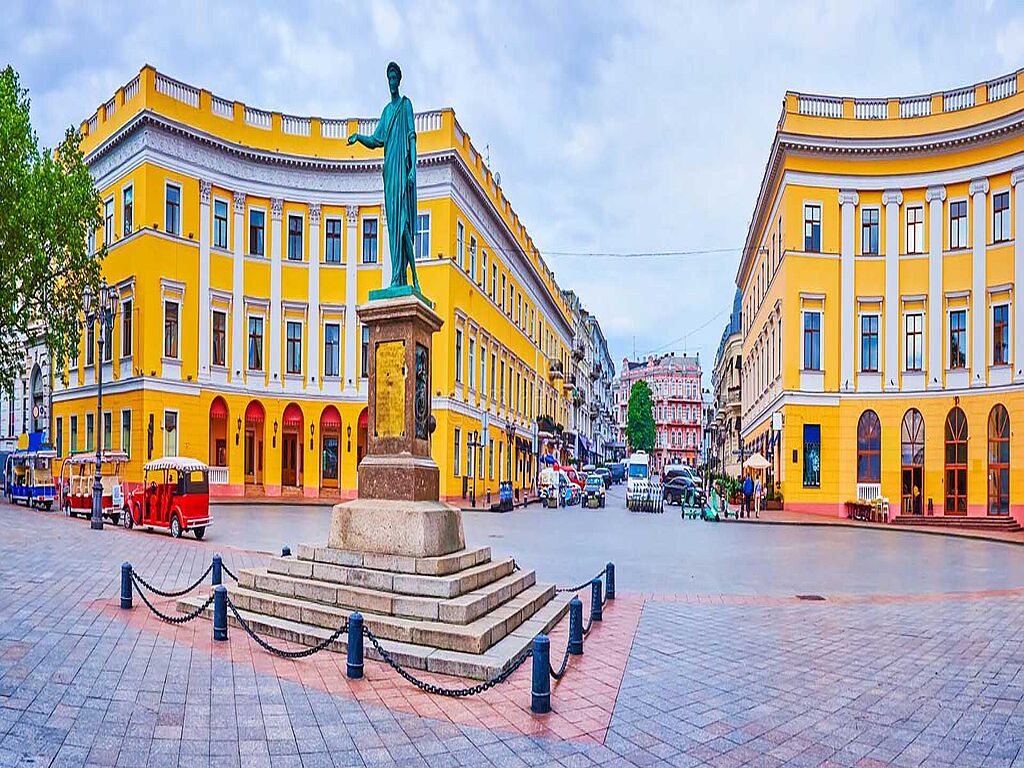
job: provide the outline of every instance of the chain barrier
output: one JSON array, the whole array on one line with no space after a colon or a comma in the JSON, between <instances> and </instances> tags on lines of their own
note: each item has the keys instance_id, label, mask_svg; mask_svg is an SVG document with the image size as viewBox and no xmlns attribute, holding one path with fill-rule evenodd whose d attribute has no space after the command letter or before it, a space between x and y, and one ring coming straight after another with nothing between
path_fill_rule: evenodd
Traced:
<instances>
[{"instance_id":1,"label":"chain barrier","mask_svg":"<svg viewBox=\"0 0 1024 768\"><path fill-rule=\"evenodd\" d=\"M167 623L174 624L183 624L196 618L200 615L213 603L214 599L212 593L205 602L193 611L187 614L182 614L178 616L171 616L162 612L152 604L148 598L142 588L141 579L133 574L133 580L138 588L137 592L147 606L158 618Z\"/></svg>"},{"instance_id":2,"label":"chain barrier","mask_svg":"<svg viewBox=\"0 0 1024 768\"><path fill-rule=\"evenodd\" d=\"M307 657L323 650L336 641L348 628L347 620L330 636L314 646L297 651L286 650L275 647L259 636L255 632L242 616L232 601L228 597L227 605L242 629L264 649L277 656L288 659L298 659Z\"/></svg>"},{"instance_id":3,"label":"chain barrier","mask_svg":"<svg viewBox=\"0 0 1024 768\"><path fill-rule=\"evenodd\" d=\"M526 660L532 656L532 648L527 649L507 668L494 677L469 688L453 689L444 688L418 679L399 665L383 647L375 636L368 628L364 627L363 635L369 640L383 660L401 676L421 690L431 694L457 698L471 696L487 690L507 680Z\"/></svg>"},{"instance_id":4,"label":"chain barrier","mask_svg":"<svg viewBox=\"0 0 1024 768\"><path fill-rule=\"evenodd\" d=\"M588 618L587 623L583 627L582 632L585 637L589 632L592 627L594 615L592 611Z\"/></svg>"},{"instance_id":5,"label":"chain barrier","mask_svg":"<svg viewBox=\"0 0 1024 768\"><path fill-rule=\"evenodd\" d=\"M567 644L563 658L557 671L549 665L550 676L556 680L560 680L565 673L570 656L569 649L569 645Z\"/></svg>"},{"instance_id":6,"label":"chain barrier","mask_svg":"<svg viewBox=\"0 0 1024 768\"><path fill-rule=\"evenodd\" d=\"M163 597L171 598L180 597L192 591L202 584L206 577L211 573L213 565L211 564L203 574L199 576L197 580L189 586L180 590L164 591L153 586L146 581L133 570L132 575L133 579L144 588L157 595Z\"/></svg>"},{"instance_id":7,"label":"chain barrier","mask_svg":"<svg viewBox=\"0 0 1024 768\"><path fill-rule=\"evenodd\" d=\"M237 576L230 570L226 564L222 563L222 572L228 576L237 583L238 581Z\"/></svg>"},{"instance_id":8,"label":"chain barrier","mask_svg":"<svg viewBox=\"0 0 1024 768\"><path fill-rule=\"evenodd\" d=\"M576 586L572 587L556 588L555 593L576 593L590 586L595 579L604 577L607 569L601 569L595 576Z\"/></svg>"}]
</instances>

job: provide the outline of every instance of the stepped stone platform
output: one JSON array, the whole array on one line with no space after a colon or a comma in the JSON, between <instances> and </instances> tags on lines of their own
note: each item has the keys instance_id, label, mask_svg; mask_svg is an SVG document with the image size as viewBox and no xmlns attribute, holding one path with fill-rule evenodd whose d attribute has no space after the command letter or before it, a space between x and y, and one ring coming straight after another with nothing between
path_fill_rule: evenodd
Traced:
<instances>
[{"instance_id":1,"label":"stepped stone platform","mask_svg":"<svg viewBox=\"0 0 1024 768\"><path fill-rule=\"evenodd\" d=\"M360 611L365 623L396 661L411 668L483 680L502 672L529 645L536 634L549 631L567 612L569 596L556 594L554 585L537 584L535 571L519 569L512 558L492 559L489 547L465 548L438 557L415 557L300 545L295 556L274 558L266 567L240 570L237 585L226 584L230 598L254 632L312 647L331 635L353 611ZM205 593L180 600L178 609L189 612L203 603ZM343 636L329 648L344 653L347 637ZM375 649L367 641L364 654L376 659Z\"/></svg>"},{"instance_id":2,"label":"stepped stone platform","mask_svg":"<svg viewBox=\"0 0 1024 768\"><path fill-rule=\"evenodd\" d=\"M1000 516L976 517L945 515L930 516L918 515L899 515L892 519L892 524L904 526L920 526L1003 532L1008 533L1021 532L1024 528L1015 519L1007 515Z\"/></svg>"}]
</instances>

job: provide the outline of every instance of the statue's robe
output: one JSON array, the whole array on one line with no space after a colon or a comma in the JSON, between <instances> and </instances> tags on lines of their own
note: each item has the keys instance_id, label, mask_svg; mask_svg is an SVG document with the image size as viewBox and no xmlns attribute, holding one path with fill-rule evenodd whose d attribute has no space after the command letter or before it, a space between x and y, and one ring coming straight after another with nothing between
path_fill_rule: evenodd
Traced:
<instances>
[{"instance_id":1,"label":"statue's robe","mask_svg":"<svg viewBox=\"0 0 1024 768\"><path fill-rule=\"evenodd\" d=\"M408 285L406 273L409 266L414 266L414 238L417 207L415 183L409 184L409 173L413 165L412 144L415 138L414 113L410 100L403 95L399 100L390 102L385 106L373 137L384 149L383 184L392 268L391 285Z\"/></svg>"}]
</instances>

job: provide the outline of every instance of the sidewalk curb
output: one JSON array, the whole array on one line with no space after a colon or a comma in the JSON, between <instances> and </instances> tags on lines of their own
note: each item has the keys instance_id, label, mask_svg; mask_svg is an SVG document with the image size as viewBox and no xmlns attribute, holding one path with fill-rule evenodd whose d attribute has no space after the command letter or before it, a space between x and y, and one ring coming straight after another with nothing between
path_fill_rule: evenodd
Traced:
<instances>
[{"instance_id":1,"label":"sidewalk curb","mask_svg":"<svg viewBox=\"0 0 1024 768\"><path fill-rule=\"evenodd\" d=\"M947 530L910 526L883 526L866 524L846 523L836 523L809 521L795 521L723 518L722 522L756 525L817 527L826 528L872 530L883 532L897 532L949 537L971 540L990 542L1015 546L1024 546L1024 540L1020 541L997 538L986 535L984 533L974 534L956 530Z\"/></svg>"}]
</instances>

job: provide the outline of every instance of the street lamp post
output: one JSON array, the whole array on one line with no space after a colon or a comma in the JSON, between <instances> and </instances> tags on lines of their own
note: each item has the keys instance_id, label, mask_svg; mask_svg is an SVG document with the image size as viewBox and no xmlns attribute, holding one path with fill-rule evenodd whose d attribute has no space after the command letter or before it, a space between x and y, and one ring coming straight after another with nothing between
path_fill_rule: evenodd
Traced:
<instances>
[{"instance_id":1,"label":"street lamp post","mask_svg":"<svg viewBox=\"0 0 1024 768\"><path fill-rule=\"evenodd\" d=\"M99 348L99 357L96 364L97 374L97 405L96 428L94 434L96 441L96 457L92 504L91 529L96 530L103 530L102 506L101 455L103 438L102 409L103 362L107 334L110 333L112 342L112 328L119 298L117 288L108 284L104 278L95 297L90 287L86 286L83 295L83 307L86 326L93 325L97 337Z\"/></svg>"}]
</instances>

